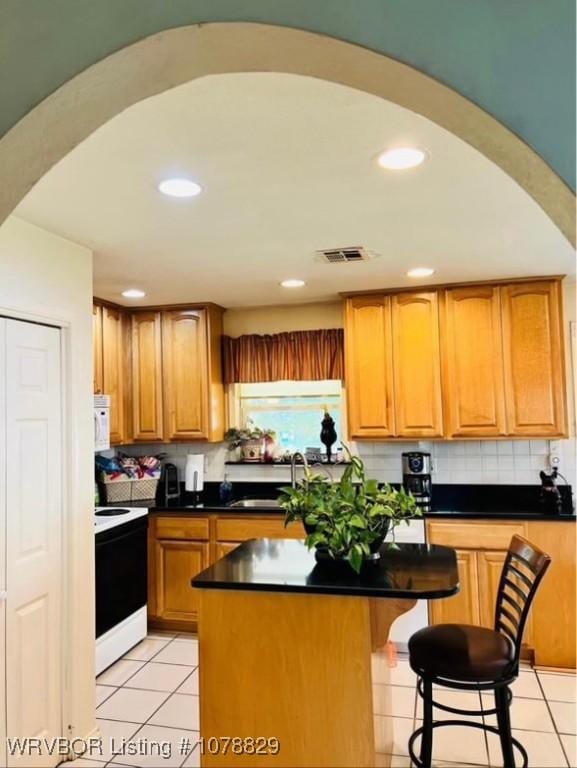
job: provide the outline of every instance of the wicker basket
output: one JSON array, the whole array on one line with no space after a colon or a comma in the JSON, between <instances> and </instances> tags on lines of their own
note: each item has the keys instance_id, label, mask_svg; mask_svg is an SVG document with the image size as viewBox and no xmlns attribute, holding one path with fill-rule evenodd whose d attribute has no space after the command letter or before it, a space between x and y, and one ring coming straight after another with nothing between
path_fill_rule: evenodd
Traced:
<instances>
[{"instance_id":1,"label":"wicker basket","mask_svg":"<svg viewBox=\"0 0 577 768\"><path fill-rule=\"evenodd\" d=\"M154 500L156 495L157 488L159 480L152 478L114 480L105 474L101 474L101 478L99 483L101 499L101 503L121 503L140 500Z\"/></svg>"}]
</instances>

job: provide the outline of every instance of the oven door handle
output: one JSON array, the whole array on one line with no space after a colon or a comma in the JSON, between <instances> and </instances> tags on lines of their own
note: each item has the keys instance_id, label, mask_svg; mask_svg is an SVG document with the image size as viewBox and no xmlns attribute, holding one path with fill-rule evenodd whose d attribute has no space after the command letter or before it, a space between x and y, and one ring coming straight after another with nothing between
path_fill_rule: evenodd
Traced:
<instances>
[{"instance_id":1,"label":"oven door handle","mask_svg":"<svg viewBox=\"0 0 577 768\"><path fill-rule=\"evenodd\" d=\"M136 520L143 519L143 522L137 526L135 526L129 531L120 532L116 537L113 533L115 529L114 528L105 530L100 533L96 532L96 546L97 548L121 541L125 539L140 535L145 532L148 526L147 518L144 516L141 518L136 518ZM127 521L130 523L135 521Z\"/></svg>"}]
</instances>

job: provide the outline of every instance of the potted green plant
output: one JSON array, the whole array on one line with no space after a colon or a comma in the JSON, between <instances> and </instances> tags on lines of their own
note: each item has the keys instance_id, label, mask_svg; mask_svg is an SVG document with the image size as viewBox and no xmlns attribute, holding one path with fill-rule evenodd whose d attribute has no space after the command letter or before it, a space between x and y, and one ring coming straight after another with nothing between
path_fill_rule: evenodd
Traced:
<instances>
[{"instance_id":1,"label":"potted green plant","mask_svg":"<svg viewBox=\"0 0 577 768\"><path fill-rule=\"evenodd\" d=\"M235 450L240 448L240 457L242 462L260 462L263 458L265 446L265 441L270 438L274 439L275 433L271 430L264 430L258 427L250 420L246 427L241 429L234 427L229 429L225 434L225 439L228 443L229 450Z\"/></svg>"},{"instance_id":2,"label":"potted green plant","mask_svg":"<svg viewBox=\"0 0 577 768\"><path fill-rule=\"evenodd\" d=\"M282 488L279 504L285 511L285 526L292 521L302 520L306 533L306 543L309 549L315 548L317 561L344 561L358 574L361 570L364 560L379 559L379 551L389 530L422 514L413 496L402 489L396 490L389 484L379 485L377 480L367 478L363 461L358 457L349 455L350 461L339 482L332 482L329 478L313 473L306 465L304 478L293 487Z\"/></svg>"}]
</instances>

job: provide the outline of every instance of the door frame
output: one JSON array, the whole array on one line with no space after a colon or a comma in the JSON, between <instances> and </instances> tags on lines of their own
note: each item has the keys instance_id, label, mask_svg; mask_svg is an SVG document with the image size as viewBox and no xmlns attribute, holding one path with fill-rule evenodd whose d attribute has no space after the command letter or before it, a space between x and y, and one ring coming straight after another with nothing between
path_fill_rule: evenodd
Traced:
<instances>
[{"instance_id":1,"label":"door frame","mask_svg":"<svg viewBox=\"0 0 577 768\"><path fill-rule=\"evenodd\" d=\"M37 313L25 312L0 306L0 319L32 323L56 328L60 333L61 431L61 448L62 464L60 468L62 505L61 514L62 531L61 552L60 596L61 612L61 640L60 644L61 668L60 736L69 738L74 735L71 731L71 725L74 721L71 693L76 685L70 663L73 616L72 591L69 586L73 581L74 575L72 570L71 501L73 494L74 473L64 471L65 466L71 466L73 455L71 433L72 417L71 378L71 332L72 322L69 318L48 316ZM2 537L6 536L5 520L0 519L2 526ZM5 570L7 564L0 553L0 566ZM0 444L0 460L2 457L2 448Z\"/></svg>"}]
</instances>

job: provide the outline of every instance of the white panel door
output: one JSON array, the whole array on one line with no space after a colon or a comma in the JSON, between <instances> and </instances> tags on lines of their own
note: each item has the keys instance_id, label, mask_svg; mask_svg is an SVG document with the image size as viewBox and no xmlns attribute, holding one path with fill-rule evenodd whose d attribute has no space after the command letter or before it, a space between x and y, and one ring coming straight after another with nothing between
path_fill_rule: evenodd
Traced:
<instances>
[{"instance_id":1,"label":"white panel door","mask_svg":"<svg viewBox=\"0 0 577 768\"><path fill-rule=\"evenodd\" d=\"M8 320L6 324L5 380L6 398L6 532L7 536L6 565L6 648L7 736L49 739L62 735L61 629L62 553L62 417L59 330L39 325ZM59 758L44 751L42 755L8 756L8 765L32 768L58 765Z\"/></svg>"}]
</instances>

